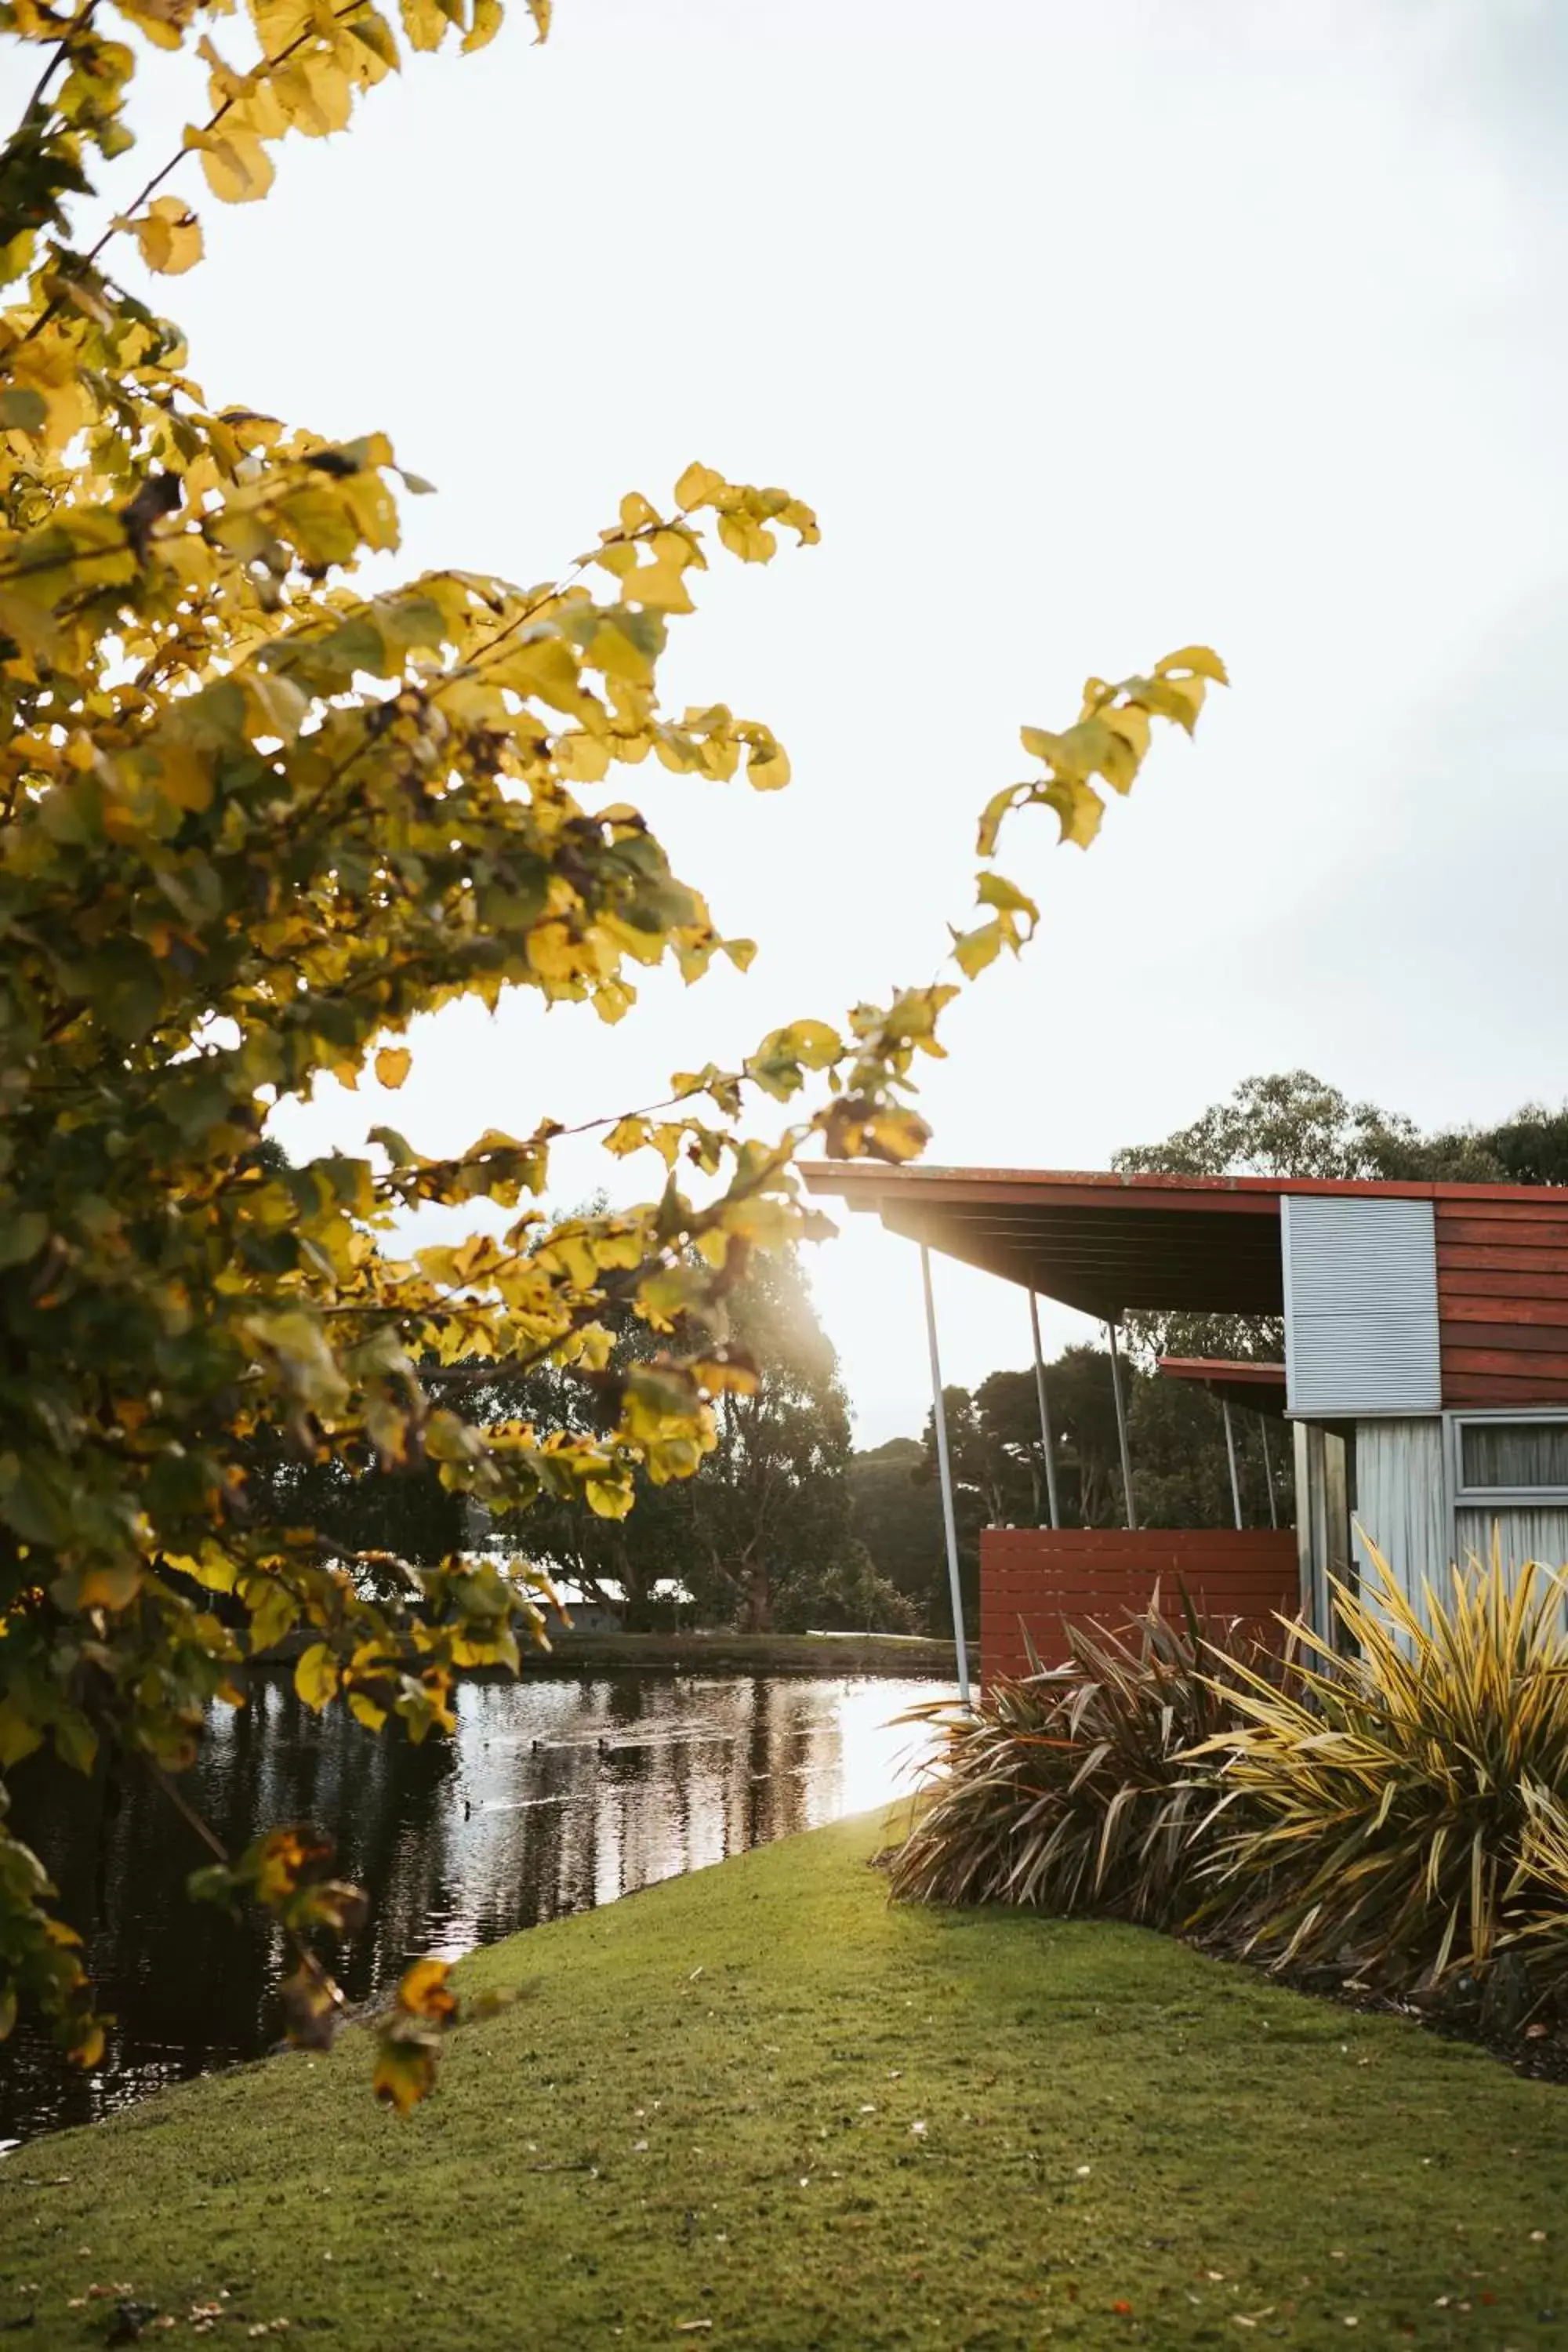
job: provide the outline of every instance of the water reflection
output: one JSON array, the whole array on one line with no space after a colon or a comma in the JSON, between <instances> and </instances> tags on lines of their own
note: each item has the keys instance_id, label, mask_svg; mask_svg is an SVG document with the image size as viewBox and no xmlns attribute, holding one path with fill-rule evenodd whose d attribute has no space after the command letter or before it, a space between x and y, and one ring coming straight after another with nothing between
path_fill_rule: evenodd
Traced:
<instances>
[{"instance_id":1,"label":"water reflection","mask_svg":"<svg viewBox=\"0 0 1568 2352\"><path fill-rule=\"evenodd\" d=\"M911 1735L890 1722L904 1706L942 1687L930 1682L751 1677L711 1681L666 1675L624 1674L461 1685L457 1737L419 1747L372 1738L344 1716L312 1717L284 1681L266 1683L242 1711L216 1710L188 1792L233 1852L268 1824L307 1821L334 1837L342 1871L373 1892L371 1921L337 1956L338 1974L351 2000L367 1999L420 1954L452 1957L524 1927L598 1904L743 1849L879 1803L908 1784ZM272 1994L281 1957L271 1932L185 1903L184 1878L207 1854L153 1788L133 1781L120 1799L38 1759L14 1774L15 1825L39 1851L61 1891L63 1915L82 1933L102 2005L118 2019L102 2066L85 2078L64 2067L47 2042L22 2026L0 2050L0 2145L55 2125L88 2121L166 2081L259 2053L279 2032Z\"/></svg>"}]
</instances>

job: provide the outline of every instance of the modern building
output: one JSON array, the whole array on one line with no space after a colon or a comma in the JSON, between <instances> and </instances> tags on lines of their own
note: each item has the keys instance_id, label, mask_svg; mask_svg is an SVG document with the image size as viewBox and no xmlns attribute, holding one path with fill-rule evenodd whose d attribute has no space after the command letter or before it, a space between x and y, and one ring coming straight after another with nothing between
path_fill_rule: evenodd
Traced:
<instances>
[{"instance_id":1,"label":"modern building","mask_svg":"<svg viewBox=\"0 0 1568 2352\"><path fill-rule=\"evenodd\" d=\"M813 1164L805 1181L920 1245L983 1268L1030 1294L1043 1433L1049 1462L1048 1396L1032 1299L1044 1296L1094 1317L1107 1330L1121 1414L1126 1527L1111 1531L1056 1528L987 1530L982 1538L982 1654L986 1675L1020 1670L1026 1625L1043 1656L1058 1654L1062 1616L1122 1617L1180 1578L1204 1610L1269 1628L1276 1612L1302 1612L1320 1633L1331 1633L1330 1578L1353 1579L1371 1538L1418 1606L1424 1583L1446 1584L1450 1563L1500 1544L1505 1561L1568 1562L1568 1190L1492 1185L1197 1177L844 1164ZM1117 1334L1126 1313L1143 1309L1282 1318L1285 1362L1168 1361L1163 1370L1208 1385L1227 1418L1237 1406L1289 1427L1297 1499L1297 1528L1243 1528L1237 1486L1235 1527L1194 1532L1140 1528L1122 1402ZM941 1393L928 1261L926 1288L934 1382Z\"/></svg>"}]
</instances>

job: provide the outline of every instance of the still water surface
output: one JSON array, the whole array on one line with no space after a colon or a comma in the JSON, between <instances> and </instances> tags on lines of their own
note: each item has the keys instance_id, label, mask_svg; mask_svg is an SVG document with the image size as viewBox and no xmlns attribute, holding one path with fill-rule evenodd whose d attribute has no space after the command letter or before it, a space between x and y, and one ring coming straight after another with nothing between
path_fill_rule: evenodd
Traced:
<instances>
[{"instance_id":1,"label":"still water surface","mask_svg":"<svg viewBox=\"0 0 1568 2352\"><path fill-rule=\"evenodd\" d=\"M264 1683L244 1710L216 1709L199 1764L181 1785L233 1853L265 1827L305 1822L334 1838L340 1870L372 1894L370 1922L337 1956L337 1974L351 2001L371 1997L420 1955L455 1958L477 1945L886 1801L910 1787L915 1736L891 1720L911 1702L941 1694L940 1682L751 1676L713 1680L647 1672L461 1685L455 1737L414 1746L374 1738L345 1717L312 1717L284 1681ZM88 2121L167 2082L263 2053L280 2032L272 1989L286 1963L265 1924L235 1922L184 1898L185 1875L209 1856L156 1790L132 1782L111 1814L100 1791L48 1763L32 1760L14 1775L15 1827L37 1848L61 1891L63 1914L83 1935L101 2007L117 2018L101 2066L84 2079L24 2026L0 2049L0 2147L55 2126Z\"/></svg>"}]
</instances>

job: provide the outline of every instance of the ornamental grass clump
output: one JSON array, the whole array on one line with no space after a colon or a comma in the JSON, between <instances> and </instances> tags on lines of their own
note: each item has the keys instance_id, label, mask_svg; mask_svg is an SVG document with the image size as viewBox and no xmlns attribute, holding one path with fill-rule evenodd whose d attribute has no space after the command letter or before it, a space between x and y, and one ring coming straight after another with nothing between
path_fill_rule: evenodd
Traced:
<instances>
[{"instance_id":1,"label":"ornamental grass clump","mask_svg":"<svg viewBox=\"0 0 1568 2352\"><path fill-rule=\"evenodd\" d=\"M1511 1892L1514 1899L1510 1907L1510 1948L1524 1965L1540 2005L1549 2001L1561 2016L1568 2007L1568 1799L1528 1781L1522 1790L1526 1814L1520 1864Z\"/></svg>"},{"instance_id":2,"label":"ornamental grass clump","mask_svg":"<svg viewBox=\"0 0 1568 2352\"><path fill-rule=\"evenodd\" d=\"M1454 1571L1447 1601L1426 1586L1419 1606L1402 1591L1383 1559L1369 1546L1373 1575L1360 1594L1338 1589L1336 1613L1360 1654L1345 1658L1308 1634L1322 1663L1299 1666L1285 1687L1244 1672L1230 1701L1237 1718L1215 1734L1206 1751L1236 1803L1206 1865L1217 1900L1241 1926L1239 1949L1277 1968L1334 1967L1386 1993L1428 1992L1482 1979L1506 1950L1541 1972L1552 1965L1568 1975L1568 1831L1557 1801L1568 1798L1568 1651L1562 1575L1534 1563L1506 1573L1500 1557Z\"/></svg>"},{"instance_id":3,"label":"ornamental grass clump","mask_svg":"<svg viewBox=\"0 0 1568 2352\"><path fill-rule=\"evenodd\" d=\"M1194 1905L1194 1874L1233 1798L1217 1787L1215 1763L1193 1761L1190 1752L1236 1725L1235 1696L1244 1662L1218 1626L1210 1639L1188 1606L1179 1625L1162 1616L1155 1602L1120 1634L1100 1627L1068 1629L1069 1664L992 1685L967 1714L940 1704L914 1709L910 1719L933 1725L940 1738L927 1777L932 1793L889 1864L892 1891L898 1898L955 1904L1002 1902L1062 1913L1090 1912L1162 1927L1178 1926Z\"/></svg>"}]
</instances>

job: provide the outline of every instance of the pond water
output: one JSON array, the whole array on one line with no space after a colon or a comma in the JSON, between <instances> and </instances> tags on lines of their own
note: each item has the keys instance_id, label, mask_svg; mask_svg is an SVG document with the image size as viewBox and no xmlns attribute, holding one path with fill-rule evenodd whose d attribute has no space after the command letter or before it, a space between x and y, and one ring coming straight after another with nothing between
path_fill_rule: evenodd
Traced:
<instances>
[{"instance_id":1,"label":"pond water","mask_svg":"<svg viewBox=\"0 0 1568 2352\"><path fill-rule=\"evenodd\" d=\"M457 1735L420 1746L372 1737L338 1711L313 1717L282 1679L264 1682L243 1710L216 1709L198 1764L180 1785L232 1853L266 1827L305 1822L335 1840L338 1870L372 1894L369 1923L335 1955L337 1977L351 2002L371 1998L418 1956L457 1957L478 1945L886 1801L910 1788L918 1735L891 1720L914 1701L942 1694L939 1681L767 1676L714 1679L643 1671L463 1683L456 1695ZM111 1811L101 1790L39 1758L13 1775L14 1828L39 1852L61 1892L61 1913L82 1934L100 2006L117 2019L101 2065L84 2077L24 2022L0 2049L0 2150L45 2128L91 2120L164 2083L262 2053L281 2032L273 1990L287 1963L265 1922L237 1922L184 1898L186 1874L210 1857L159 1791L133 1777Z\"/></svg>"}]
</instances>

